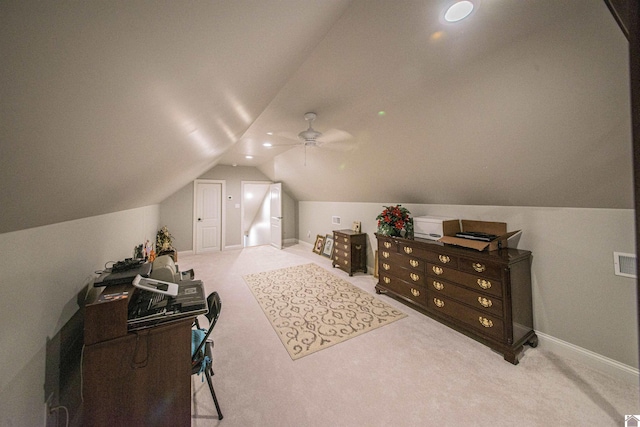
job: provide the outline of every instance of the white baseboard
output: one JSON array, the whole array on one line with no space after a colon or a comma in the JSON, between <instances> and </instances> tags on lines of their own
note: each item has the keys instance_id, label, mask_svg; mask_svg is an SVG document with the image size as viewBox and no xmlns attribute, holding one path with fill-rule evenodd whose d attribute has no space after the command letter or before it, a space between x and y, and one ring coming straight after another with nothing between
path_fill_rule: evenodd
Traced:
<instances>
[{"instance_id":1,"label":"white baseboard","mask_svg":"<svg viewBox=\"0 0 640 427\"><path fill-rule=\"evenodd\" d=\"M301 240L299 240L298 243L299 244L306 246L310 248L313 248L315 244L311 243Z\"/></svg>"},{"instance_id":2,"label":"white baseboard","mask_svg":"<svg viewBox=\"0 0 640 427\"><path fill-rule=\"evenodd\" d=\"M225 252L227 250L232 250L243 249L243 245L227 245L229 246L225 246L224 248Z\"/></svg>"},{"instance_id":3,"label":"white baseboard","mask_svg":"<svg viewBox=\"0 0 640 427\"><path fill-rule=\"evenodd\" d=\"M539 341L540 348L554 353L562 357L580 362L594 369L631 384L638 384L640 377L640 371L633 367L619 362L602 355L561 340L546 334L536 331Z\"/></svg>"},{"instance_id":4,"label":"white baseboard","mask_svg":"<svg viewBox=\"0 0 640 427\"><path fill-rule=\"evenodd\" d=\"M192 250L188 250L184 251L178 251L178 259L182 256L189 256L194 254L194 251Z\"/></svg>"}]
</instances>

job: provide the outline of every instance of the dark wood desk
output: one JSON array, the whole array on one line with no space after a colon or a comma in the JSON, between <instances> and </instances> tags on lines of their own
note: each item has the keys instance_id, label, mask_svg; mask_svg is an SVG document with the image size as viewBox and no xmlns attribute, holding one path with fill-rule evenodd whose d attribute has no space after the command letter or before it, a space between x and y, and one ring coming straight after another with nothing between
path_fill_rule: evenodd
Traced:
<instances>
[{"instance_id":1,"label":"dark wood desk","mask_svg":"<svg viewBox=\"0 0 640 427\"><path fill-rule=\"evenodd\" d=\"M192 318L187 318L136 331L127 331L127 298L99 303L97 299L85 305L84 347L82 363L82 426L126 425L131 426L191 426L191 379L190 347ZM131 296L134 287L129 286L127 290ZM109 288L110 293L117 290Z\"/></svg>"}]
</instances>

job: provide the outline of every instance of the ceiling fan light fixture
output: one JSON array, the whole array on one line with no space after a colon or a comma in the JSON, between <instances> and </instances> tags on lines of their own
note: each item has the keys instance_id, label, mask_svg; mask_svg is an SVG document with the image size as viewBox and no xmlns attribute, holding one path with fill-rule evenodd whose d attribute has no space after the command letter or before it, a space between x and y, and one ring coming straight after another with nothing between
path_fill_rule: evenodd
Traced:
<instances>
[{"instance_id":1,"label":"ceiling fan light fixture","mask_svg":"<svg viewBox=\"0 0 640 427\"><path fill-rule=\"evenodd\" d=\"M322 135L321 133L311 128L308 128L310 129L300 132L298 135L299 138L304 141L309 142L315 141L316 139Z\"/></svg>"},{"instance_id":2,"label":"ceiling fan light fixture","mask_svg":"<svg viewBox=\"0 0 640 427\"><path fill-rule=\"evenodd\" d=\"M315 119L317 117L316 113L309 112L304 114L305 120L309 121L309 128L303 131L298 134L298 138L303 141L307 143L315 143L317 138L318 138L323 134L317 131L312 128L312 123Z\"/></svg>"},{"instance_id":3,"label":"ceiling fan light fixture","mask_svg":"<svg viewBox=\"0 0 640 427\"><path fill-rule=\"evenodd\" d=\"M450 6L446 11L444 15L444 19L448 22L452 23L457 22L469 16L474 9L474 5L471 1L463 0L464 1L459 1Z\"/></svg>"}]
</instances>

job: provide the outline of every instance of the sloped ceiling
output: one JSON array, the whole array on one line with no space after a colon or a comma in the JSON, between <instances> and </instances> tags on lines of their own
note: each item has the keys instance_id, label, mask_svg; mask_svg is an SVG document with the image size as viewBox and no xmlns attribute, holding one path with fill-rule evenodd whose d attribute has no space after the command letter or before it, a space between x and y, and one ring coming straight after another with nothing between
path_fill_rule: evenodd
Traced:
<instances>
[{"instance_id":1,"label":"sloped ceiling","mask_svg":"<svg viewBox=\"0 0 640 427\"><path fill-rule=\"evenodd\" d=\"M447 0L421 1L360 0L348 1L230 1L200 2L53 2L7 1L0 3L0 43L3 58L0 133L0 233L157 203L216 164L255 165L298 200L312 200L619 208L632 208L631 138L626 41L602 0L482 0L471 17L455 26L439 20ZM266 132L298 132L306 128L303 114L311 110L319 115L313 127L322 132L334 127L353 135L348 144L305 149L298 147L262 147L264 141L287 145L292 141Z\"/></svg>"},{"instance_id":2,"label":"sloped ceiling","mask_svg":"<svg viewBox=\"0 0 640 427\"><path fill-rule=\"evenodd\" d=\"M0 207L0 233L158 203L214 165L223 152L236 142L320 41L349 3L342 1L262 1L246 0L218 1L98 1L76 2L15 0L0 2L0 47L2 62L0 69Z\"/></svg>"}]
</instances>

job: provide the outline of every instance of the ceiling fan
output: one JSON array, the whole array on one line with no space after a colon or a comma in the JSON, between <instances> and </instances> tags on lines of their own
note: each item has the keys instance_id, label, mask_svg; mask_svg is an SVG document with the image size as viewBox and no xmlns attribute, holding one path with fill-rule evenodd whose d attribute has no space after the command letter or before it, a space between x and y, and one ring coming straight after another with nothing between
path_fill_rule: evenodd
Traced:
<instances>
[{"instance_id":1,"label":"ceiling fan","mask_svg":"<svg viewBox=\"0 0 640 427\"><path fill-rule=\"evenodd\" d=\"M295 146L293 145L303 146L305 149L305 166L306 164L306 147L317 147L342 150L347 150L351 148L352 144L344 144L344 142L352 138L352 135L345 131L336 129L330 129L323 133L313 129L312 125L313 121L317 118L317 114L313 112L308 112L303 116L308 123L308 129L301 131L297 135L289 132L278 132L276 135L289 139L297 141L297 144L280 144L280 146L286 145Z\"/></svg>"}]
</instances>

